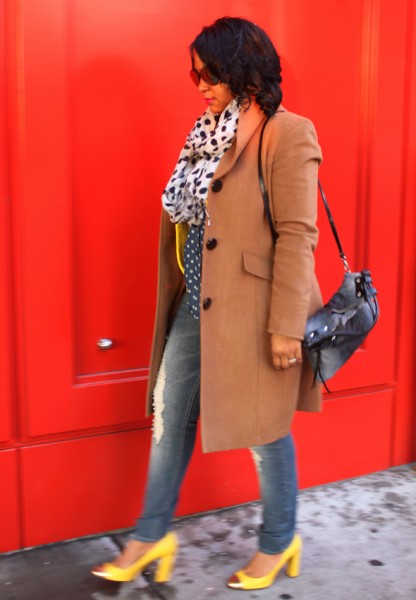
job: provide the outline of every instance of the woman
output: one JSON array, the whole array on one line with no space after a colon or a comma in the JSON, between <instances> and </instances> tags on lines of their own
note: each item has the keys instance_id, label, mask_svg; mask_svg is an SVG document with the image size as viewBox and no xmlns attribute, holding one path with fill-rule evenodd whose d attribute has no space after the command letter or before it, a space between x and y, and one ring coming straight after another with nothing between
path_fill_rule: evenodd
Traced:
<instances>
[{"instance_id":1,"label":"woman","mask_svg":"<svg viewBox=\"0 0 416 600\"><path fill-rule=\"evenodd\" d=\"M238 589L261 589L272 584L280 569L286 564L289 576L298 575L302 541L295 531L297 480L294 448L290 428L295 409L320 410L320 388L313 385L312 369L302 359L301 342L307 317L321 306L321 299L314 272L313 252L317 241L316 216L317 169L322 156L312 123L281 108L280 60L267 34L248 20L226 17L203 29L191 45L192 79L208 106L190 133L162 198L163 210L160 242L158 299L148 396L153 396L154 418L153 438L144 510L133 537L115 561L93 568L94 575L117 581L131 580L152 561L159 560L155 581L168 581L177 547L176 537L167 531L176 506L180 486L193 450L197 422L200 412L204 452L250 447L257 466L264 510L258 550L248 564L229 579L227 586ZM258 150L260 133L267 117L262 148L262 165L278 238L275 245L264 214L258 176Z\"/></svg>"}]
</instances>

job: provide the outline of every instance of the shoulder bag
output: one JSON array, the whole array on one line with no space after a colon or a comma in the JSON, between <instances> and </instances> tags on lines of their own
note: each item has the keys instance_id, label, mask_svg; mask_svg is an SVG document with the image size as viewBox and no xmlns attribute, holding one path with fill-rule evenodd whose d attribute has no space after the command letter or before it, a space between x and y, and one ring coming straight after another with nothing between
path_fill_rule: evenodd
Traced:
<instances>
[{"instance_id":1,"label":"shoulder bag","mask_svg":"<svg viewBox=\"0 0 416 600\"><path fill-rule=\"evenodd\" d=\"M347 259L343 251L334 221L320 181L318 179L318 186L344 269L344 276L341 286L324 306L308 318L303 343L304 351L310 362L314 373L314 381L322 382L329 392L326 383L352 355L362 343L377 321L379 313L379 308L376 296L377 292L373 285L371 274L369 270L351 272ZM264 129L268 119L263 124L260 137L258 153L258 172L260 187L263 199L265 213L274 243L278 240L278 233L275 229L270 209L269 199L262 172L261 157L261 152Z\"/></svg>"}]
</instances>

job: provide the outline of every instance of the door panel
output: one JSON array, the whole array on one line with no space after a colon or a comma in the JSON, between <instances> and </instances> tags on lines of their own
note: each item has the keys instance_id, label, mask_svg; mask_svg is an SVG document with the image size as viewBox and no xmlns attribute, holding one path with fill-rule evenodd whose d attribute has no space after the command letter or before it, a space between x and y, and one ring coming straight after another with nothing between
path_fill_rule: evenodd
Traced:
<instances>
[{"instance_id":1,"label":"door panel","mask_svg":"<svg viewBox=\"0 0 416 600\"><path fill-rule=\"evenodd\" d=\"M123 528L132 526L141 506L146 474L150 437L150 430L142 430L29 447L22 450L23 497L23 516L25 524L25 547L102 531ZM227 504L234 504L255 499L258 495L253 463L249 451L243 451L203 455L199 440L192 463L184 483L183 491L177 514L181 515L220 508ZM241 468L244 468L245 477L241 479Z\"/></svg>"},{"instance_id":2,"label":"door panel","mask_svg":"<svg viewBox=\"0 0 416 600\"><path fill-rule=\"evenodd\" d=\"M141 506L146 477L150 431L142 430L28 447L22 450L23 514L25 525L25 547L106 530L131 527ZM391 391L367 395L364 402L361 396L340 398L336 401L327 401L323 414L297 415L294 426L294 433L297 444L301 487L307 487L335 480L358 476L373 470L381 470L389 466L393 395ZM248 450L203 454L198 435L197 445L183 487L177 515L190 514L255 500L259 493L253 462ZM368 430L369 418L372 422L371 436Z\"/></svg>"},{"instance_id":3,"label":"door panel","mask_svg":"<svg viewBox=\"0 0 416 600\"><path fill-rule=\"evenodd\" d=\"M30 437L86 428L113 427L119 423L136 422L144 418L143 402L154 302L155 256L147 250L154 247L158 228L148 226L148 207L138 213L141 172L135 169L139 132L132 122L134 116L128 86L132 78L130 69L119 72L116 60L100 70L100 55L84 56L82 65L76 65L78 47L73 30L82 32L82 15L76 15L76 5L63 2L44 3L33 13L29 1L17 5L17 19L25 24L24 36L17 38L17 62L25 61L19 85L25 89L24 133L21 115L17 113L15 123L16 135L25 139L15 151L16 225L16 254L21 275L19 285L22 358L20 376L25 382L24 395L27 429L26 434ZM113 338L115 347L105 353L96 346L99 338ZM90 22L90 38L99 32L99 24ZM114 91L113 97L98 84L97 77ZM96 90L96 97L88 97L88 79ZM92 120L91 111L95 101L97 117ZM118 104L117 88L126 106ZM154 222L158 218L159 206L153 210ZM111 111L120 113L110 123ZM92 123L87 132L85 124L90 117ZM112 32L111 21L105 25ZM123 12L125 25L129 17Z\"/></svg>"},{"instance_id":4,"label":"door panel","mask_svg":"<svg viewBox=\"0 0 416 600\"><path fill-rule=\"evenodd\" d=\"M331 382L330 387L333 391L349 390L389 384L394 381L395 321L392 317L397 311L396 295L392 292L398 284L398 263L390 257L398 255L401 202L401 169L403 116L397 101L404 95L404 64L406 37L402 34L407 18L407 4L404 0L393 5L375 1L312 4L301 0L274 3L276 41L282 40L286 80L284 104L314 119L324 156L320 174L351 269L371 268L378 291L381 308L380 321L362 348ZM317 254L317 269L325 301L342 281L343 270L321 201L319 201L321 234ZM380 369L378 354L383 345L383 368ZM388 85L385 76L389 72Z\"/></svg>"},{"instance_id":5,"label":"door panel","mask_svg":"<svg viewBox=\"0 0 416 600\"><path fill-rule=\"evenodd\" d=\"M144 486L150 433L146 430L94 437L29 447L22 449L22 475L23 479L22 502L22 511L25 524L24 545L31 546L101 531L131 526L137 513Z\"/></svg>"},{"instance_id":6,"label":"door panel","mask_svg":"<svg viewBox=\"0 0 416 600\"><path fill-rule=\"evenodd\" d=\"M76 377L95 373L146 368L148 363L148 350L151 342L154 295L156 264L155 248L158 232L154 225L159 218L161 185L149 167L156 154L156 141L152 134L153 123L158 120L158 108L150 97L152 80L155 76L153 61L144 60L150 50L153 27L138 26L138 8L130 1L122 9L115 2L103 2L98 15L96 4L76 1L71 4L69 20L70 38L69 98L71 117L71 154L74 249L75 369ZM114 339L114 348L106 352L97 351L96 341L101 338ZM160 60L161 49L156 48L154 60Z\"/></svg>"}]
</instances>

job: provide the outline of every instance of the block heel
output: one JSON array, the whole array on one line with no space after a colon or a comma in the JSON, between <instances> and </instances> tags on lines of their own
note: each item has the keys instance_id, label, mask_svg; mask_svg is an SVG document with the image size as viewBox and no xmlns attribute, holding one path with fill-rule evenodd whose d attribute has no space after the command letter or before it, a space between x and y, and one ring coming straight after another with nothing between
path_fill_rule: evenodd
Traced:
<instances>
[{"instance_id":1,"label":"block heel","mask_svg":"<svg viewBox=\"0 0 416 600\"><path fill-rule=\"evenodd\" d=\"M286 565L286 572L289 577L297 577L300 573L300 567L302 544L300 536L296 534L291 543L283 552L276 566L266 575L262 577L253 577L249 576L242 570L235 573L229 580L227 586L233 589L246 590L252 590L263 589L271 586L274 582L281 569Z\"/></svg>"},{"instance_id":2,"label":"block heel","mask_svg":"<svg viewBox=\"0 0 416 600\"><path fill-rule=\"evenodd\" d=\"M286 571L287 576L291 577L295 577L299 576L300 572L301 562L301 550L302 552L301 545L298 550L288 561Z\"/></svg>"},{"instance_id":3,"label":"block heel","mask_svg":"<svg viewBox=\"0 0 416 600\"><path fill-rule=\"evenodd\" d=\"M154 581L158 583L164 583L170 580L174 566L176 555L176 553L164 556L160 559L156 569L155 574Z\"/></svg>"}]
</instances>

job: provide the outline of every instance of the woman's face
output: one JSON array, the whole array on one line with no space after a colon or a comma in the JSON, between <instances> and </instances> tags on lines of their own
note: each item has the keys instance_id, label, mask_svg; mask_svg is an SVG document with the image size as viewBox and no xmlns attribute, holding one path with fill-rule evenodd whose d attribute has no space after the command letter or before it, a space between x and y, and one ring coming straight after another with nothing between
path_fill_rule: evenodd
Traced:
<instances>
[{"instance_id":1,"label":"woman's face","mask_svg":"<svg viewBox=\"0 0 416 600\"><path fill-rule=\"evenodd\" d=\"M202 94L207 105L213 114L221 114L232 100L233 96L229 87L227 84L221 82L215 85L210 85L201 78L198 85L198 89ZM194 50L193 55L193 69L198 72L205 66L198 55Z\"/></svg>"}]
</instances>

